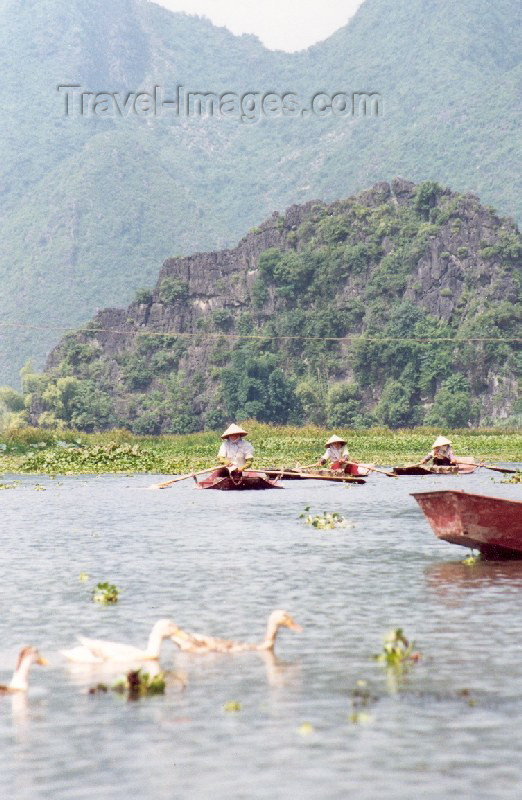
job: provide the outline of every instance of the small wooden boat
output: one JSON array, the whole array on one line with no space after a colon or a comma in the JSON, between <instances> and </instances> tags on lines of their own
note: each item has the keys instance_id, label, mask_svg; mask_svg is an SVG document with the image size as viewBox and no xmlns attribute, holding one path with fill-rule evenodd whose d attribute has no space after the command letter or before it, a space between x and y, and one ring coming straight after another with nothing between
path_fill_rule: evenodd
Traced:
<instances>
[{"instance_id":1,"label":"small wooden boat","mask_svg":"<svg viewBox=\"0 0 522 800\"><path fill-rule=\"evenodd\" d=\"M468 493L462 490L448 490L413 494L437 537L447 542L479 550L482 556L487 559L522 558L522 501Z\"/></svg>"},{"instance_id":2,"label":"small wooden boat","mask_svg":"<svg viewBox=\"0 0 522 800\"><path fill-rule=\"evenodd\" d=\"M290 480L318 480L336 482L362 484L367 482L360 477L356 477L340 472L329 470L318 470L312 471L308 470L301 472L294 470L278 470L275 468L270 468L264 471L267 476L271 479Z\"/></svg>"},{"instance_id":3,"label":"small wooden boat","mask_svg":"<svg viewBox=\"0 0 522 800\"><path fill-rule=\"evenodd\" d=\"M463 474L472 474L480 467L471 458L469 459L463 459L455 465L442 466L417 464L393 467L393 472L397 475L409 475L413 476L436 475Z\"/></svg>"},{"instance_id":4,"label":"small wooden boat","mask_svg":"<svg viewBox=\"0 0 522 800\"><path fill-rule=\"evenodd\" d=\"M253 490L278 489L284 488L275 480L270 480L269 476L264 472L254 472L252 471L244 472L237 476L226 474L226 470L218 469L210 474L207 478L196 483L197 489L214 489L224 491L228 491L232 490L236 491Z\"/></svg>"}]
</instances>

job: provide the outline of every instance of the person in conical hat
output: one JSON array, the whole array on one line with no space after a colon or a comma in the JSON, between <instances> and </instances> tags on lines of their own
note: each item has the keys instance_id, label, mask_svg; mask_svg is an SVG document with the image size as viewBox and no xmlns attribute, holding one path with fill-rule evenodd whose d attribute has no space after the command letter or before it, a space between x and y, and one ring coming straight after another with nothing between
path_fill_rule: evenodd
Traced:
<instances>
[{"instance_id":1,"label":"person in conical hat","mask_svg":"<svg viewBox=\"0 0 522 800\"><path fill-rule=\"evenodd\" d=\"M252 465L254 450L253 446L245 439L247 432L236 424L231 424L221 436L223 442L218 453L218 457L221 463L230 470L234 472L241 472Z\"/></svg>"},{"instance_id":2,"label":"person in conical hat","mask_svg":"<svg viewBox=\"0 0 522 800\"><path fill-rule=\"evenodd\" d=\"M234 423L233 422L221 436L222 441L232 437L235 439L247 436L247 432L242 428Z\"/></svg>"},{"instance_id":3,"label":"person in conical hat","mask_svg":"<svg viewBox=\"0 0 522 800\"><path fill-rule=\"evenodd\" d=\"M451 447L451 441L445 437L439 435L433 443L430 453L420 462L423 464L432 461L435 466L448 466L456 463L456 458Z\"/></svg>"},{"instance_id":4,"label":"person in conical hat","mask_svg":"<svg viewBox=\"0 0 522 800\"><path fill-rule=\"evenodd\" d=\"M335 434L326 442L326 449L324 454L318 462L318 466L330 463L332 469L344 469L346 467L349 460L349 453L346 444L347 444L346 440Z\"/></svg>"}]
</instances>

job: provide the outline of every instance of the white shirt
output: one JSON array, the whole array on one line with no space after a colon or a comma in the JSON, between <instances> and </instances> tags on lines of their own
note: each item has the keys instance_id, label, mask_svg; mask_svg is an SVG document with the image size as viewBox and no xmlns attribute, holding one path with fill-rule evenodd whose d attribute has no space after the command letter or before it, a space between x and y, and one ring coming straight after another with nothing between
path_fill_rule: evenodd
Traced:
<instances>
[{"instance_id":1,"label":"white shirt","mask_svg":"<svg viewBox=\"0 0 522 800\"><path fill-rule=\"evenodd\" d=\"M348 450L346 446L337 445L330 445L326 450L323 456L322 455L321 461L331 461L332 463L336 462L340 460L347 460L349 456Z\"/></svg>"},{"instance_id":2,"label":"white shirt","mask_svg":"<svg viewBox=\"0 0 522 800\"><path fill-rule=\"evenodd\" d=\"M233 466L242 467L248 459L252 458L254 453L254 448L249 442L244 439L241 439L234 442L227 438L223 442L218 453L218 457L229 460Z\"/></svg>"},{"instance_id":3,"label":"white shirt","mask_svg":"<svg viewBox=\"0 0 522 800\"><path fill-rule=\"evenodd\" d=\"M450 445L443 445L436 448L433 448L431 452L424 458L422 464L434 458L447 458L452 461L456 459L452 449Z\"/></svg>"}]
</instances>

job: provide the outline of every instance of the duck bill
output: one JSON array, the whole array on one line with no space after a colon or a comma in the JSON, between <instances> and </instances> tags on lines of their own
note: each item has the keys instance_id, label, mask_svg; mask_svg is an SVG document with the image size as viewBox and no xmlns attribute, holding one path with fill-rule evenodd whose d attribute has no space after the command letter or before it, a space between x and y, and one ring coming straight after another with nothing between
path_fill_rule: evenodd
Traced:
<instances>
[{"instance_id":1,"label":"duck bill","mask_svg":"<svg viewBox=\"0 0 522 800\"><path fill-rule=\"evenodd\" d=\"M303 627L294 621L292 619L292 621L288 623L288 628L293 631L295 632L299 632L299 633L303 632Z\"/></svg>"},{"instance_id":2,"label":"duck bill","mask_svg":"<svg viewBox=\"0 0 522 800\"><path fill-rule=\"evenodd\" d=\"M41 656L39 656L35 663L42 666L47 666L49 663L47 659Z\"/></svg>"}]
</instances>

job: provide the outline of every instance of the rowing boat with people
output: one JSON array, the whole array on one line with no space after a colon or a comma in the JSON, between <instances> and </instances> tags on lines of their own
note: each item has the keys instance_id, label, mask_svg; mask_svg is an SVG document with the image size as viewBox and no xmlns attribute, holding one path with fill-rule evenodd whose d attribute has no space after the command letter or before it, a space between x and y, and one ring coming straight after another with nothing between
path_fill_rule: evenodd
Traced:
<instances>
[{"instance_id":1,"label":"rowing boat with people","mask_svg":"<svg viewBox=\"0 0 522 800\"><path fill-rule=\"evenodd\" d=\"M472 474L477 470L480 465L476 464L471 459L468 463L463 459L456 464L450 465L435 465L429 466L422 464L415 464L393 467L394 474L398 476L422 476L429 475Z\"/></svg>"},{"instance_id":2,"label":"rowing boat with people","mask_svg":"<svg viewBox=\"0 0 522 800\"><path fill-rule=\"evenodd\" d=\"M196 488L201 489L211 489L225 491L261 490L274 489L282 489L283 487L279 485L277 479L270 479L267 473L254 471L244 471L238 474L229 471L225 468L214 470L208 477L198 481L196 479Z\"/></svg>"}]
</instances>

